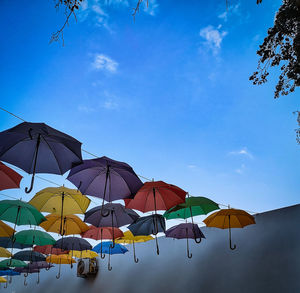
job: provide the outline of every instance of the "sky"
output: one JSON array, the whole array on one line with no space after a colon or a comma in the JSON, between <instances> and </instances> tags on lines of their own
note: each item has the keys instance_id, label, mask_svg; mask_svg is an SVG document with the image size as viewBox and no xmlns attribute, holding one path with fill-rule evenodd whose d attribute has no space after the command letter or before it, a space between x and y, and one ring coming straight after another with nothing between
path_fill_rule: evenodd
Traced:
<instances>
[{"instance_id":1,"label":"sky","mask_svg":"<svg viewBox=\"0 0 300 293\"><path fill-rule=\"evenodd\" d=\"M194 1L149 0L149 7L143 5L134 20L131 14L136 0L85 0L77 14L77 23L73 17L64 31L64 45L60 42L49 43L52 33L61 27L64 21L63 10L55 10L53 1L21 1L1 0L0 5L0 24L2 28L2 40L0 44L0 106L28 121L45 123L76 138L83 143L83 148L98 156L104 155L131 165L138 174L150 179L161 180L178 186L195 196L206 196L219 203L254 212L261 212L299 203L299 146L296 142L295 130L297 123L293 111L298 110L299 89L288 96L274 100L277 72L273 70L267 84L258 87L251 84L249 77L256 69L258 58L256 51L266 35L267 29L272 26L275 13L282 1L276 0L265 0L258 6L254 0L248 1L229 0L228 11L224 0ZM37 178L33 192L26 196L23 190L29 183L30 175L20 172L24 177L21 190L9 190L1 192L0 199L6 199L4 194L28 200L40 189L52 185ZM0 131L16 125L22 121L0 110ZM62 176L42 174L40 176L69 187L73 185ZM84 158L89 159L93 158L84 153Z\"/></svg>"}]
</instances>

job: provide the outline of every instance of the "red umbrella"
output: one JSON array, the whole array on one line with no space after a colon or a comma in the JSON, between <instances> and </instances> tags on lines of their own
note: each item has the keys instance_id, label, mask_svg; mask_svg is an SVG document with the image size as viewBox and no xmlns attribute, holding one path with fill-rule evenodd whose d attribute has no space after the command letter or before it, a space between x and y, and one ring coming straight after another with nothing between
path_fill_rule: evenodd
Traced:
<instances>
[{"instance_id":1,"label":"red umbrella","mask_svg":"<svg viewBox=\"0 0 300 293\"><path fill-rule=\"evenodd\" d=\"M0 163L0 190L2 190L14 188L19 188L20 186L20 182L23 177L19 174L1 162Z\"/></svg>"},{"instance_id":2,"label":"red umbrella","mask_svg":"<svg viewBox=\"0 0 300 293\"><path fill-rule=\"evenodd\" d=\"M64 254L68 254L69 252L70 251L62 250L59 248L53 248L53 245L44 245L42 246L36 246L34 247L34 251L40 252L40 253L48 255L51 254L57 255Z\"/></svg>"},{"instance_id":3,"label":"red umbrella","mask_svg":"<svg viewBox=\"0 0 300 293\"><path fill-rule=\"evenodd\" d=\"M124 199L126 208L134 209L138 210L142 212L154 211L161 210L167 210L176 205L185 202L185 199L187 192L178 187L174 185L168 184L162 181L154 181L150 182L146 182L140 190L138 191L133 199Z\"/></svg>"},{"instance_id":4,"label":"red umbrella","mask_svg":"<svg viewBox=\"0 0 300 293\"><path fill-rule=\"evenodd\" d=\"M88 228L90 229L80 235L84 238L90 238L96 240L101 240L101 247L102 245L102 240L105 239L113 240L113 241L118 238L124 236L123 232L119 228L113 227L96 227L92 225ZM102 255L102 248L101 250L101 258L104 259L105 255Z\"/></svg>"}]
</instances>

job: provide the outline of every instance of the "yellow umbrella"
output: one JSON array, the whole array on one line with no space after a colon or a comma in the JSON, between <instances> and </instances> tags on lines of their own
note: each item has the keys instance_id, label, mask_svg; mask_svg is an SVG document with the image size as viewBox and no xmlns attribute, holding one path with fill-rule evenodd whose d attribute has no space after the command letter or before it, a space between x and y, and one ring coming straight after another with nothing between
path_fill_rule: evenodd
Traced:
<instances>
[{"instance_id":1,"label":"yellow umbrella","mask_svg":"<svg viewBox=\"0 0 300 293\"><path fill-rule=\"evenodd\" d=\"M79 258L94 258L100 256L95 252L90 250L86 250L82 251L73 250L69 252L69 256Z\"/></svg>"},{"instance_id":2,"label":"yellow umbrella","mask_svg":"<svg viewBox=\"0 0 300 293\"><path fill-rule=\"evenodd\" d=\"M72 258L72 257L67 254L62 254L60 255L51 255L46 258L46 262L50 263L59 264L59 271L57 275L56 276L57 279L61 278L60 277L61 268L61 264L72 264L77 262Z\"/></svg>"},{"instance_id":3,"label":"yellow umbrella","mask_svg":"<svg viewBox=\"0 0 300 293\"><path fill-rule=\"evenodd\" d=\"M15 230L8 225L1 221L0 222L0 237L10 237L14 234Z\"/></svg>"},{"instance_id":4,"label":"yellow umbrella","mask_svg":"<svg viewBox=\"0 0 300 293\"><path fill-rule=\"evenodd\" d=\"M36 193L34 197L28 202L35 207L41 212L48 212L54 214L62 215L77 214L84 214L86 211L90 203L90 199L84 195L82 195L80 191L76 189L71 189L61 186L63 187L54 187L46 188Z\"/></svg>"},{"instance_id":5,"label":"yellow umbrella","mask_svg":"<svg viewBox=\"0 0 300 293\"><path fill-rule=\"evenodd\" d=\"M248 225L255 224L255 220L253 216L249 214L245 211L237 209L222 209L210 215L204 220L203 221L206 225L208 227L214 227L222 229L229 229L229 241L230 249L232 250L236 249L236 245L235 244L232 248L231 239L231 228L242 228Z\"/></svg>"},{"instance_id":6,"label":"yellow umbrella","mask_svg":"<svg viewBox=\"0 0 300 293\"><path fill-rule=\"evenodd\" d=\"M46 216L47 220L41 223L40 226L46 230L48 232L52 232L57 233L63 235L67 235L80 234L88 230L89 226L81 220L78 216L74 215L67 215L63 216L63 222L61 226L61 216L55 214L51 214Z\"/></svg>"},{"instance_id":7,"label":"yellow umbrella","mask_svg":"<svg viewBox=\"0 0 300 293\"><path fill-rule=\"evenodd\" d=\"M12 256L12 254L6 249L2 247L0 247L0 257L3 257L8 258Z\"/></svg>"},{"instance_id":8,"label":"yellow umbrella","mask_svg":"<svg viewBox=\"0 0 300 293\"><path fill-rule=\"evenodd\" d=\"M139 260L136 256L135 251L135 243L147 242L147 241L155 239L152 236L148 235L146 235L134 236L131 231L127 230L129 231L124 232L124 236L116 239L115 242L121 244L133 244L134 258L135 263L138 263Z\"/></svg>"},{"instance_id":9,"label":"yellow umbrella","mask_svg":"<svg viewBox=\"0 0 300 293\"><path fill-rule=\"evenodd\" d=\"M0 283L6 283L7 281L4 277L0 277Z\"/></svg>"}]
</instances>

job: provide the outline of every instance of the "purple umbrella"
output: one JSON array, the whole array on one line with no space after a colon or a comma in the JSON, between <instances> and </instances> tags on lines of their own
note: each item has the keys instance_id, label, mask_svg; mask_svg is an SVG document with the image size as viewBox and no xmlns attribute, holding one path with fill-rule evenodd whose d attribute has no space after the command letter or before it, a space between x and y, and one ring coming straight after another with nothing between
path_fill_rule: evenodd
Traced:
<instances>
[{"instance_id":1,"label":"purple umbrella","mask_svg":"<svg viewBox=\"0 0 300 293\"><path fill-rule=\"evenodd\" d=\"M28 193L32 191L34 181L35 173L48 173L61 175L76 165L82 163L81 148L81 143L72 137L53 128L43 123L34 123L24 122L16 126L0 133L0 159L16 166L22 169L32 175L31 186L25 189L26 193Z\"/></svg>"},{"instance_id":2,"label":"purple umbrella","mask_svg":"<svg viewBox=\"0 0 300 293\"><path fill-rule=\"evenodd\" d=\"M44 269L48 270L52 267L55 267L52 264L48 263L45 261L35 261L37 262L32 262L28 264L28 268L31 269Z\"/></svg>"},{"instance_id":3,"label":"purple umbrella","mask_svg":"<svg viewBox=\"0 0 300 293\"><path fill-rule=\"evenodd\" d=\"M27 285L26 279L29 273L31 274L34 273L38 273L37 284L39 284L40 280L39 276L40 270L36 268L23 267L21 268L16 268L13 270L20 273L24 273L24 286L28 286Z\"/></svg>"},{"instance_id":4,"label":"purple umbrella","mask_svg":"<svg viewBox=\"0 0 300 293\"><path fill-rule=\"evenodd\" d=\"M85 215L84 221L93 225L96 227L120 227L132 223L139 218L139 215L134 211L130 209L125 208L123 205L115 203L108 203L103 206L98 206L86 212ZM114 234L114 229L112 229L113 235L113 244L112 248L114 248L115 243Z\"/></svg>"},{"instance_id":5,"label":"purple umbrella","mask_svg":"<svg viewBox=\"0 0 300 293\"><path fill-rule=\"evenodd\" d=\"M84 194L93 196L103 198L102 207L104 204L104 200L109 202L120 199L133 198L136 193L143 185L142 181L138 177L130 166L125 163L113 160L107 157L102 157L96 159L84 160L82 164L71 169L67 179L70 181Z\"/></svg>"},{"instance_id":6,"label":"purple umbrella","mask_svg":"<svg viewBox=\"0 0 300 293\"><path fill-rule=\"evenodd\" d=\"M179 239L187 239L187 254L188 258L192 258L192 254L189 253L189 246L188 239L194 239L196 243L200 243L202 238L205 238L204 234L203 234L198 226L198 225L190 223L184 223L172 227L165 232L167 238L168 237ZM196 240L199 239L199 241Z\"/></svg>"}]
</instances>

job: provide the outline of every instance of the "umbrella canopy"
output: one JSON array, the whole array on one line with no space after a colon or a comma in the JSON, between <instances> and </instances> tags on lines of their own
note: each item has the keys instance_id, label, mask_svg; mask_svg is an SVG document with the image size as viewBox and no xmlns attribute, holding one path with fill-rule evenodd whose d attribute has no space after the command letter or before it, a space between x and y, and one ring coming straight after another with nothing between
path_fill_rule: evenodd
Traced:
<instances>
[{"instance_id":1,"label":"umbrella canopy","mask_svg":"<svg viewBox=\"0 0 300 293\"><path fill-rule=\"evenodd\" d=\"M6 249L2 247L0 247L0 257L6 257L7 258L12 256L12 254Z\"/></svg>"},{"instance_id":2,"label":"umbrella canopy","mask_svg":"<svg viewBox=\"0 0 300 293\"><path fill-rule=\"evenodd\" d=\"M64 254L68 254L69 251L67 250L62 250L59 248L54 248L53 245L46 245L38 246L38 245L34 247L34 251L36 251L46 255L53 254L57 255Z\"/></svg>"},{"instance_id":3,"label":"umbrella canopy","mask_svg":"<svg viewBox=\"0 0 300 293\"><path fill-rule=\"evenodd\" d=\"M48 173L61 175L73 167L73 166L82 162L81 149L81 143L72 137L53 128L43 123L34 123L24 122L16 126L0 133L0 160L10 163L22 169L28 173L33 174L30 188L25 190L28 194L32 190L35 173Z\"/></svg>"},{"instance_id":4,"label":"umbrella canopy","mask_svg":"<svg viewBox=\"0 0 300 293\"><path fill-rule=\"evenodd\" d=\"M16 272L29 274L35 273L39 273L40 271L40 270L36 268L22 267L18 267L13 270Z\"/></svg>"},{"instance_id":5,"label":"umbrella canopy","mask_svg":"<svg viewBox=\"0 0 300 293\"><path fill-rule=\"evenodd\" d=\"M90 238L95 240L110 239L116 239L124 236L123 232L119 229L114 227L96 227L92 225L91 225L87 231L81 234L82 237L85 238Z\"/></svg>"},{"instance_id":6,"label":"umbrella canopy","mask_svg":"<svg viewBox=\"0 0 300 293\"><path fill-rule=\"evenodd\" d=\"M23 261L9 258L10 259L5 259L1 261L0 262L0 268L7 268L24 267L28 265Z\"/></svg>"},{"instance_id":7,"label":"umbrella canopy","mask_svg":"<svg viewBox=\"0 0 300 293\"><path fill-rule=\"evenodd\" d=\"M53 265L48 265L50 264L45 261L34 261L36 262L32 262L28 264L28 268L31 269L50 269L48 268L53 267Z\"/></svg>"},{"instance_id":8,"label":"umbrella canopy","mask_svg":"<svg viewBox=\"0 0 300 293\"><path fill-rule=\"evenodd\" d=\"M61 227L61 216L53 214L51 214L46 216L47 220L41 223L40 226L46 230L48 232L52 232L57 233L63 235L67 235L80 234L88 230L89 229L88 225L81 220L78 216L74 215L69 215L63 216L63 222Z\"/></svg>"},{"instance_id":9,"label":"umbrella canopy","mask_svg":"<svg viewBox=\"0 0 300 293\"><path fill-rule=\"evenodd\" d=\"M219 209L219 208L218 204L211 200L205 197L190 197L186 198L185 203L180 204L173 207L165 212L163 216L167 219L172 219L181 218L186 219L190 217L201 215L205 215L211 212L212 211Z\"/></svg>"},{"instance_id":10,"label":"umbrella canopy","mask_svg":"<svg viewBox=\"0 0 300 293\"><path fill-rule=\"evenodd\" d=\"M95 251L89 250L80 251L72 250L74 251L70 251L69 254L71 257L80 258L94 258L99 256Z\"/></svg>"},{"instance_id":11,"label":"umbrella canopy","mask_svg":"<svg viewBox=\"0 0 300 293\"><path fill-rule=\"evenodd\" d=\"M157 254L159 254L159 248L158 244L157 235L160 232L165 232L165 220L163 216L156 214L152 215L138 218L135 222L128 226L128 228L132 233L134 236L138 236L143 235L141 236L153 234L155 235Z\"/></svg>"},{"instance_id":12,"label":"umbrella canopy","mask_svg":"<svg viewBox=\"0 0 300 293\"><path fill-rule=\"evenodd\" d=\"M8 225L1 221L0 222L0 237L11 237L15 232L15 230L13 229Z\"/></svg>"},{"instance_id":13,"label":"umbrella canopy","mask_svg":"<svg viewBox=\"0 0 300 293\"><path fill-rule=\"evenodd\" d=\"M52 246L55 248L59 248L65 250L75 250L79 251L86 250L91 250L92 248L91 244L86 240L81 238L75 237L65 237L67 238L62 238L55 242L56 243Z\"/></svg>"},{"instance_id":14,"label":"umbrella canopy","mask_svg":"<svg viewBox=\"0 0 300 293\"><path fill-rule=\"evenodd\" d=\"M4 200L0 201L0 220L4 220L9 222L14 223L17 225L39 225L41 222L46 220L46 218L34 207L30 204L26 202L24 202L20 200Z\"/></svg>"},{"instance_id":15,"label":"umbrella canopy","mask_svg":"<svg viewBox=\"0 0 300 293\"><path fill-rule=\"evenodd\" d=\"M6 283L7 281L4 277L0 277L0 283Z\"/></svg>"},{"instance_id":16,"label":"umbrella canopy","mask_svg":"<svg viewBox=\"0 0 300 293\"><path fill-rule=\"evenodd\" d=\"M11 239L11 237L0 237L0 245L1 247L10 248L15 247L13 248L22 249L27 248L32 246L33 245L28 245L20 243L19 243L16 241L13 242Z\"/></svg>"},{"instance_id":17,"label":"umbrella canopy","mask_svg":"<svg viewBox=\"0 0 300 293\"><path fill-rule=\"evenodd\" d=\"M187 254L188 258L192 258L192 254L189 253L189 245L188 238L193 239L197 242L196 243L200 243L202 238L206 238L202 232L198 226L198 225L190 223L183 223L172 227L165 232L166 236L167 237L179 239L186 239L187 243ZM196 241L196 239L199 239L199 241Z\"/></svg>"},{"instance_id":18,"label":"umbrella canopy","mask_svg":"<svg viewBox=\"0 0 300 293\"><path fill-rule=\"evenodd\" d=\"M253 216L249 214L245 211L237 209L222 209L210 215L204 220L203 221L206 225L208 227L214 227L222 229L229 229L229 243L230 249L234 250L237 246L235 244L232 248L231 241L231 228L242 228L248 225L255 224L255 220Z\"/></svg>"},{"instance_id":19,"label":"umbrella canopy","mask_svg":"<svg viewBox=\"0 0 300 293\"><path fill-rule=\"evenodd\" d=\"M46 262L48 263L61 264L67 264L76 263L76 262L70 255L66 254L61 254L63 255L51 255L46 258Z\"/></svg>"},{"instance_id":20,"label":"umbrella canopy","mask_svg":"<svg viewBox=\"0 0 300 293\"><path fill-rule=\"evenodd\" d=\"M19 188L20 186L20 182L23 177L19 174L1 162L0 163L0 191L2 190L15 188Z\"/></svg>"},{"instance_id":21,"label":"umbrella canopy","mask_svg":"<svg viewBox=\"0 0 300 293\"><path fill-rule=\"evenodd\" d=\"M73 183L82 193L93 196L103 198L103 205L105 200L109 202L120 199L129 198L133 198L137 191L141 188L143 184L130 166L125 163L113 160L107 157L103 157L95 159L84 160L82 164L71 169L67 179Z\"/></svg>"},{"instance_id":22,"label":"umbrella canopy","mask_svg":"<svg viewBox=\"0 0 300 293\"><path fill-rule=\"evenodd\" d=\"M162 181L153 181L151 182L146 182L143 186L137 193L132 200L125 200L125 204L126 208L136 209L142 212L154 211L161 210L167 210L171 208L180 203L184 203L187 192L178 187L174 185L168 184Z\"/></svg>"},{"instance_id":23,"label":"umbrella canopy","mask_svg":"<svg viewBox=\"0 0 300 293\"><path fill-rule=\"evenodd\" d=\"M0 276L12 276L19 275L21 274L11 269L7 269L9 270L0 270Z\"/></svg>"},{"instance_id":24,"label":"umbrella canopy","mask_svg":"<svg viewBox=\"0 0 300 293\"><path fill-rule=\"evenodd\" d=\"M54 238L49 234L45 232L37 230L22 230L24 231L17 232L14 237L17 242L30 245L51 245L55 243L56 242Z\"/></svg>"},{"instance_id":25,"label":"umbrella canopy","mask_svg":"<svg viewBox=\"0 0 300 293\"><path fill-rule=\"evenodd\" d=\"M95 246L93 249L93 251L100 253L105 253L109 255L108 264L108 270L111 271L112 269L111 265L110 264L110 256L113 254L124 254L129 251L128 250L127 248L120 244L115 244L113 248L112 245L114 244L110 241L106 242L104 242Z\"/></svg>"},{"instance_id":26,"label":"umbrella canopy","mask_svg":"<svg viewBox=\"0 0 300 293\"><path fill-rule=\"evenodd\" d=\"M117 239L116 238L116 243L123 244L132 244L133 246L134 258L134 262L137 263L138 263L139 259L136 257L135 248L135 243L146 242L154 239L153 237L149 235L147 237L146 235L134 236L130 230L129 230L125 232L124 231L124 236Z\"/></svg>"},{"instance_id":27,"label":"umbrella canopy","mask_svg":"<svg viewBox=\"0 0 300 293\"><path fill-rule=\"evenodd\" d=\"M45 261L46 259L46 257L42 254L38 252L30 250L26 250L24 251L20 251L14 254L14 259L18 259L18 260L34 262L41 261Z\"/></svg>"},{"instance_id":28,"label":"umbrella canopy","mask_svg":"<svg viewBox=\"0 0 300 293\"><path fill-rule=\"evenodd\" d=\"M76 189L71 189L61 186L63 187L52 187L46 188L38 192L29 202L31 204L38 210L42 212L46 212L62 216L74 214L84 214L86 211L90 203L90 199L84 195L82 195L80 191Z\"/></svg>"}]
</instances>

